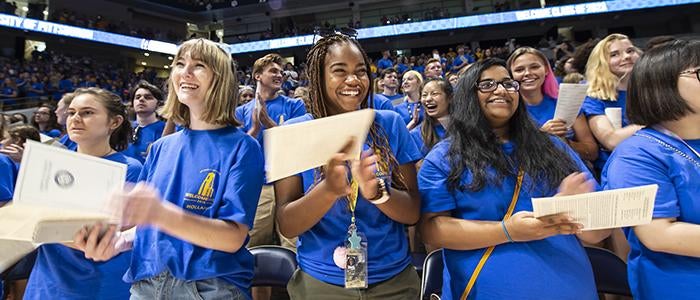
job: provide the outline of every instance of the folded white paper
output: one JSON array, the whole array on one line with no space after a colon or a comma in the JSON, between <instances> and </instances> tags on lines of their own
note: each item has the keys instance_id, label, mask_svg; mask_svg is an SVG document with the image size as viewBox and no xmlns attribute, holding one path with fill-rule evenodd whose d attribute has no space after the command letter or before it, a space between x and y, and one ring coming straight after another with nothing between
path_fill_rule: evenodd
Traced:
<instances>
[{"instance_id":1,"label":"folded white paper","mask_svg":"<svg viewBox=\"0 0 700 300\"><path fill-rule=\"evenodd\" d=\"M559 119L566 122L566 127L568 128L572 127L578 115L583 102L587 94L588 84L576 84L562 83L559 88L559 92L554 115L554 119Z\"/></svg>"},{"instance_id":2,"label":"folded white paper","mask_svg":"<svg viewBox=\"0 0 700 300\"><path fill-rule=\"evenodd\" d=\"M264 142L266 173L267 181L271 182L303 172L326 164L330 158L341 150L351 138L355 141L354 147L346 159L358 158L365 140L375 116L374 110L366 109L310 121L275 127L264 131Z\"/></svg>"},{"instance_id":3,"label":"folded white paper","mask_svg":"<svg viewBox=\"0 0 700 300\"><path fill-rule=\"evenodd\" d=\"M566 213L583 225L583 231L592 230L625 227L647 224L651 222L656 193L658 189L658 184L644 186L588 193L576 195L541 198L531 198L535 217L539 217L561 213Z\"/></svg>"},{"instance_id":4,"label":"folded white paper","mask_svg":"<svg viewBox=\"0 0 700 300\"><path fill-rule=\"evenodd\" d=\"M92 213L112 214L119 213L119 210L114 208L110 200L110 196L113 192L123 190L127 169L126 165L100 158L29 141L26 144L13 197L13 203L75 210ZM115 220L120 216L115 215Z\"/></svg>"},{"instance_id":5,"label":"folded white paper","mask_svg":"<svg viewBox=\"0 0 700 300\"><path fill-rule=\"evenodd\" d=\"M5 270L42 243L59 243L72 241L75 234L81 227L92 225L97 222L118 223L121 210L118 203L112 201L111 193L116 190L122 190L126 175L126 165L99 158L81 154L31 141L26 142L12 203L0 209L0 264L0 271Z\"/></svg>"}]
</instances>

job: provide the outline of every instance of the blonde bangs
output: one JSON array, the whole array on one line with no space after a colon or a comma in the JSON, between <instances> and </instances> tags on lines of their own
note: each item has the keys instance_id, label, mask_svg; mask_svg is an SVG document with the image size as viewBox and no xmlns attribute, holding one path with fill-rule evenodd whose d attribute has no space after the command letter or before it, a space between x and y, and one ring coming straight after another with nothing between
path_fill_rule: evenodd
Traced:
<instances>
[{"instance_id":1,"label":"blonde bangs","mask_svg":"<svg viewBox=\"0 0 700 300\"><path fill-rule=\"evenodd\" d=\"M626 35L620 34L611 34L596 44L591 53L587 62L586 73L586 79L589 85L587 92L588 96L604 100L613 101L617 101L617 86L620 78L610 71L609 61L610 53L609 47L611 43L615 41L629 39Z\"/></svg>"},{"instance_id":2,"label":"blonde bangs","mask_svg":"<svg viewBox=\"0 0 700 300\"><path fill-rule=\"evenodd\" d=\"M235 75L235 67L229 54L212 41L199 38L187 41L181 45L173 61L172 66L188 52L192 59L200 60L210 68L214 75L209 89L206 93L204 101L205 109L202 114L201 119L209 124L239 126L235 118L235 108L237 104L238 85ZM177 99L175 88L172 84L172 70L168 80L168 93L167 100L162 110L162 116L182 126L189 127L190 123L189 109Z\"/></svg>"}]
</instances>

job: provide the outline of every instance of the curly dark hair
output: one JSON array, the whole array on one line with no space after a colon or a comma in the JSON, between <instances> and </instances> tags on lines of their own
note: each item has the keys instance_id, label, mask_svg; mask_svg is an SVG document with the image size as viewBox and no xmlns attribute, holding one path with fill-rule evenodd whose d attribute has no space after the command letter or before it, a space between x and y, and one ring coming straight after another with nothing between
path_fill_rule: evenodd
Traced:
<instances>
[{"instance_id":1,"label":"curly dark hair","mask_svg":"<svg viewBox=\"0 0 700 300\"><path fill-rule=\"evenodd\" d=\"M489 124L480 106L476 86L482 73L491 67L502 67L507 70L504 60L491 58L474 64L464 75L458 85L449 109L450 117L447 133L451 141L448 154L451 170L448 176L448 187L451 191L458 190L480 191L487 184L499 185L505 177L516 176L519 167L539 186L549 189L556 188L565 177L578 170L572 158L563 150L557 147L547 134L540 131L529 117L525 105L519 105L509 122L509 138L515 149L513 155L508 155L502 150L501 143ZM461 182L465 169L472 174L472 181L463 186Z\"/></svg>"}]
</instances>

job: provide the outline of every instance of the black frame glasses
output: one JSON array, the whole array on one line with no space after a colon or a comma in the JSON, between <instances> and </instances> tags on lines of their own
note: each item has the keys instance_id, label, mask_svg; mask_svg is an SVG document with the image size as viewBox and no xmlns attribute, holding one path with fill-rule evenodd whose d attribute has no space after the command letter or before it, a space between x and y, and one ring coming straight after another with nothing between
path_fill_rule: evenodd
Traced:
<instances>
[{"instance_id":1,"label":"black frame glasses","mask_svg":"<svg viewBox=\"0 0 700 300\"><path fill-rule=\"evenodd\" d=\"M697 69L693 71L689 70L690 71L684 71L679 74L695 74L697 79L698 79L699 82L700 80L700 68Z\"/></svg>"},{"instance_id":2,"label":"black frame glasses","mask_svg":"<svg viewBox=\"0 0 700 300\"><path fill-rule=\"evenodd\" d=\"M488 80L483 80L476 83L475 88L484 93L489 93L493 92L497 90L499 85L503 86L504 89L508 92L514 93L519 91L520 87L520 83L518 81L511 79L505 79L500 81L496 81L491 79L486 79Z\"/></svg>"}]
</instances>

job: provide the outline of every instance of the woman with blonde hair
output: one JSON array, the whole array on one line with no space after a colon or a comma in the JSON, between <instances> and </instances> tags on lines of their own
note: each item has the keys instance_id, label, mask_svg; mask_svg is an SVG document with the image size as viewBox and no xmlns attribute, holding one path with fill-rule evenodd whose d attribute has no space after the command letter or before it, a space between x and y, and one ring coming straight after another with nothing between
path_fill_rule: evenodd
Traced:
<instances>
[{"instance_id":1,"label":"woman with blonde hair","mask_svg":"<svg viewBox=\"0 0 700 300\"><path fill-rule=\"evenodd\" d=\"M579 115L569 128L564 120L554 119L554 115L559 89L554 73L545 55L540 51L530 47L523 47L515 50L507 61L508 68L512 73L514 79L520 82L520 93L528 113L541 131L561 138L571 146L584 160L593 161L597 158L597 144L590 131L585 116Z\"/></svg>"},{"instance_id":2,"label":"woman with blonde hair","mask_svg":"<svg viewBox=\"0 0 700 300\"><path fill-rule=\"evenodd\" d=\"M582 107L583 112L587 118L591 130L601 147L598 157L594 164L597 171L601 170L611 152L620 142L629 137L643 127L636 125L630 124L626 116L626 103L627 87L632 69L640 55L640 51L625 34L611 34L596 44L589 57L586 69L586 78L589 84L588 95ZM613 121L608 117L612 115Z\"/></svg>"},{"instance_id":3,"label":"woman with blonde hair","mask_svg":"<svg viewBox=\"0 0 700 300\"><path fill-rule=\"evenodd\" d=\"M183 127L180 131L159 139L152 146L139 179L140 183L125 195L122 223L137 226L130 266L122 279L131 284L131 299L170 299L175 296L194 299L249 299L254 263L252 254L245 248L262 187L263 163L261 151L256 141L240 129L234 113L237 101L238 86L235 77L235 66L228 51L206 39L192 39L182 44L174 58L168 84L168 97L162 112L164 117ZM98 244L96 233L90 232L85 248L102 250L86 252L86 256L99 260L109 260L118 250L116 239L108 233Z\"/></svg>"},{"instance_id":4,"label":"woman with blonde hair","mask_svg":"<svg viewBox=\"0 0 700 300\"><path fill-rule=\"evenodd\" d=\"M402 77L401 91L405 95L399 104L394 106L394 110L403 118L407 128L409 131L419 125L423 119L423 113L421 110L420 98L421 92L421 87L423 83L423 78L421 74L414 70L406 71Z\"/></svg>"}]
</instances>

